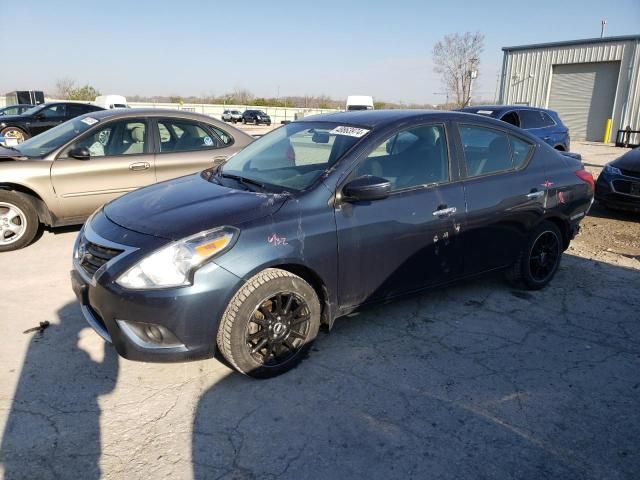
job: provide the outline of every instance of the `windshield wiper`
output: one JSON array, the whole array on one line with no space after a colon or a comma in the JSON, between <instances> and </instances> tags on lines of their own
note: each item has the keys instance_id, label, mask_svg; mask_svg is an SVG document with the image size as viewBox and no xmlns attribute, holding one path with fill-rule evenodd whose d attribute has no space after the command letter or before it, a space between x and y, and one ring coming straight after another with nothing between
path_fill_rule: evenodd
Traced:
<instances>
[{"instance_id":1,"label":"windshield wiper","mask_svg":"<svg viewBox=\"0 0 640 480\"><path fill-rule=\"evenodd\" d=\"M263 184L255 180L237 175L226 173L219 171L218 174L219 177L233 179L246 186L248 184L256 186L263 190L266 190L266 186Z\"/></svg>"}]
</instances>

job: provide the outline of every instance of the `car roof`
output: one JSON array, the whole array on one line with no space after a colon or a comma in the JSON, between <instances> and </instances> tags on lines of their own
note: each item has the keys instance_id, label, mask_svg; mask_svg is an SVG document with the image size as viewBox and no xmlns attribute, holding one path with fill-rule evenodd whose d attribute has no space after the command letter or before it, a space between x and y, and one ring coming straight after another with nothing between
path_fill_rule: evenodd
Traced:
<instances>
[{"instance_id":1,"label":"car roof","mask_svg":"<svg viewBox=\"0 0 640 480\"><path fill-rule=\"evenodd\" d=\"M460 110L466 111L487 110L491 110L496 112L500 112L510 110L524 110L543 111L545 112L556 113L552 110L538 107L534 107L522 105L475 105L466 107Z\"/></svg>"}]
</instances>

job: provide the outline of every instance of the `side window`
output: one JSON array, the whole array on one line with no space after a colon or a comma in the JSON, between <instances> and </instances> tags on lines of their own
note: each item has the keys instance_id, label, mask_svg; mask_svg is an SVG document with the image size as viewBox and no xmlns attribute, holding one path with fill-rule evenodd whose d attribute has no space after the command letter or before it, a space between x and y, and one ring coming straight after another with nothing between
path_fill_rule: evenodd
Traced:
<instances>
[{"instance_id":1,"label":"side window","mask_svg":"<svg viewBox=\"0 0 640 480\"><path fill-rule=\"evenodd\" d=\"M521 121L518 115L515 111L513 111L505 114L501 119L501 120L514 126L519 127L521 126Z\"/></svg>"},{"instance_id":2,"label":"side window","mask_svg":"<svg viewBox=\"0 0 640 480\"><path fill-rule=\"evenodd\" d=\"M387 179L391 182L391 190L395 191L437 183L449 181L449 166L447 144L444 126L438 125L429 125L401 131L394 135L377 146L367 158L355 170L355 176L373 175Z\"/></svg>"},{"instance_id":3,"label":"side window","mask_svg":"<svg viewBox=\"0 0 640 480\"><path fill-rule=\"evenodd\" d=\"M62 104L56 104L58 105L53 105L42 110L41 113L42 116L47 119L55 119L60 118L65 116L66 112L66 105Z\"/></svg>"},{"instance_id":4,"label":"side window","mask_svg":"<svg viewBox=\"0 0 640 480\"><path fill-rule=\"evenodd\" d=\"M215 127L211 127L211 128L218 136L222 141L225 146L229 145L233 143L233 139L229 134L222 130Z\"/></svg>"},{"instance_id":5,"label":"side window","mask_svg":"<svg viewBox=\"0 0 640 480\"><path fill-rule=\"evenodd\" d=\"M510 136L511 147L513 155L513 164L515 168L519 168L525 164L533 147L533 145L518 138Z\"/></svg>"},{"instance_id":6,"label":"side window","mask_svg":"<svg viewBox=\"0 0 640 480\"><path fill-rule=\"evenodd\" d=\"M145 121L140 119L128 119L113 122L95 129L77 140L62 153L61 157L67 157L70 149L82 147L88 148L92 157L97 157L121 155L131 155L142 154L148 152L148 129Z\"/></svg>"},{"instance_id":7,"label":"side window","mask_svg":"<svg viewBox=\"0 0 640 480\"><path fill-rule=\"evenodd\" d=\"M83 114L89 112L87 111L91 111L84 106L86 105L78 104L69 104L67 107L67 113L69 117L76 117Z\"/></svg>"},{"instance_id":8,"label":"side window","mask_svg":"<svg viewBox=\"0 0 640 480\"><path fill-rule=\"evenodd\" d=\"M520 115L523 129L532 129L544 127L544 123L541 116L541 112L533 110L521 110Z\"/></svg>"},{"instance_id":9,"label":"side window","mask_svg":"<svg viewBox=\"0 0 640 480\"><path fill-rule=\"evenodd\" d=\"M540 112L541 118L542 118L543 126L546 127L555 125L555 121L551 118L551 116L544 112Z\"/></svg>"},{"instance_id":10,"label":"side window","mask_svg":"<svg viewBox=\"0 0 640 480\"><path fill-rule=\"evenodd\" d=\"M464 125L459 128L462 142L468 178L514 169L521 167L526 161L533 146L528 142L495 130L479 127Z\"/></svg>"},{"instance_id":11,"label":"side window","mask_svg":"<svg viewBox=\"0 0 640 480\"><path fill-rule=\"evenodd\" d=\"M205 127L197 122L179 119L162 119L158 121L158 126L160 137L160 152L177 152L192 151L216 148L223 146L218 138L210 133Z\"/></svg>"}]
</instances>

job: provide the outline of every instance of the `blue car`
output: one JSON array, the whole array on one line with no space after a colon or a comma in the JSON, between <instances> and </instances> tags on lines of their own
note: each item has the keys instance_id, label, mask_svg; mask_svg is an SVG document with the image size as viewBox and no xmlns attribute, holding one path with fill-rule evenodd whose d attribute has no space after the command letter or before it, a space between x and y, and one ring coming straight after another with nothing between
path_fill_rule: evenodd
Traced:
<instances>
[{"instance_id":1,"label":"blue car","mask_svg":"<svg viewBox=\"0 0 640 480\"><path fill-rule=\"evenodd\" d=\"M570 139L568 126L564 125L557 112L545 109L523 106L495 105L482 105L462 108L460 111L488 116L501 120L526 130L559 151L564 151L568 152L570 149Z\"/></svg>"}]
</instances>

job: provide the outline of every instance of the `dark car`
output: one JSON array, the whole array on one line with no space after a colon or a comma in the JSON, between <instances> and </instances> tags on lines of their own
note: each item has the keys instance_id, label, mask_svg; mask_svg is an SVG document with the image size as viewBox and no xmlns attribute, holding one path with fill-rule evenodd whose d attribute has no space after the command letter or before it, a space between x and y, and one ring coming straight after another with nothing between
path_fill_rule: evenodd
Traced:
<instances>
[{"instance_id":1,"label":"dark car","mask_svg":"<svg viewBox=\"0 0 640 480\"><path fill-rule=\"evenodd\" d=\"M555 149L568 152L570 149L570 142L569 129L564 125L556 111L546 109L522 106L488 105L480 106L466 107L460 110L461 111L483 115L498 119L528 131L532 134L540 138Z\"/></svg>"},{"instance_id":2,"label":"dark car","mask_svg":"<svg viewBox=\"0 0 640 480\"><path fill-rule=\"evenodd\" d=\"M596 185L595 198L603 206L612 208L625 210L640 211L640 147L629 151L615 160L605 165L597 180Z\"/></svg>"},{"instance_id":3,"label":"dark car","mask_svg":"<svg viewBox=\"0 0 640 480\"><path fill-rule=\"evenodd\" d=\"M8 106L0 108L0 116L11 116L20 115L29 109L33 107L33 105L27 104L18 104L14 105Z\"/></svg>"},{"instance_id":4,"label":"dark car","mask_svg":"<svg viewBox=\"0 0 640 480\"><path fill-rule=\"evenodd\" d=\"M271 125L271 117L264 112L260 110L246 110L242 115L242 122L245 124L250 123Z\"/></svg>"},{"instance_id":5,"label":"dark car","mask_svg":"<svg viewBox=\"0 0 640 480\"><path fill-rule=\"evenodd\" d=\"M593 199L593 178L576 159L564 156L536 138L503 122L464 113L380 110L347 112L310 117L288 124L262 137L218 167L133 192L101 208L84 225L74 247L72 283L88 323L125 358L147 361L179 361L213 356L217 348L237 370L259 378L287 371L305 356L322 323L330 328L335 319L363 305L379 302L489 271L505 270L511 280L531 289L543 288L552 278ZM401 152L394 147L400 135L405 137Z\"/></svg>"},{"instance_id":6,"label":"dark car","mask_svg":"<svg viewBox=\"0 0 640 480\"><path fill-rule=\"evenodd\" d=\"M0 136L4 137L7 144L12 139L14 143L21 143L27 139L37 135L66 121L81 115L104 109L95 105L67 102L53 102L35 106L25 111L20 115L0 117Z\"/></svg>"}]
</instances>

